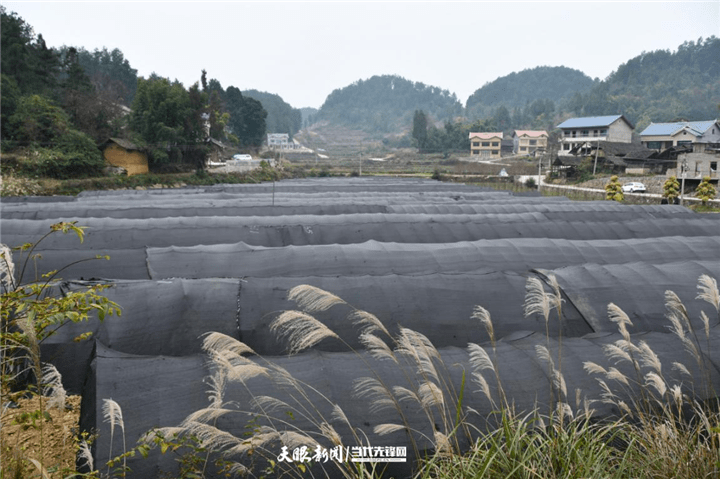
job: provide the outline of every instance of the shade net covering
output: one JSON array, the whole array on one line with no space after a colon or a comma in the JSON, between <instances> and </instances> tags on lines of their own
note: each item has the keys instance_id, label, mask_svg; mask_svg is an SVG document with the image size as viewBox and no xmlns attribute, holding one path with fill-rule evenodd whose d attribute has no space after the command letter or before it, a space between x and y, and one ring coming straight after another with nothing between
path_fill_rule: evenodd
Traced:
<instances>
[{"instance_id":1,"label":"shade net covering","mask_svg":"<svg viewBox=\"0 0 720 479\"><path fill-rule=\"evenodd\" d=\"M147 248L148 273L152 279L179 277L195 278L212 277L328 276L337 275L427 274L442 272L466 272L481 269L522 272L535 268L553 269L574 264L592 263L603 264L616 264L634 262L661 263L716 258L720 242L720 236L694 237L677 236L644 239L577 241L545 238L489 240L443 244L383 243L373 241L350 245L294 246L279 248L254 247L243 244L187 247Z\"/></svg>"},{"instance_id":2,"label":"shade net covering","mask_svg":"<svg viewBox=\"0 0 720 479\"><path fill-rule=\"evenodd\" d=\"M89 249L133 249L142 247L185 246L242 242L258 246L277 247L295 245L360 243L371 240L383 242L414 243L446 243L487 239L514 238L562 238L572 240L645 238L667 236L707 236L720 235L720 219L707 215L667 218L633 217L626 215L626 220L618 220L614 212L586 212L583 219L572 221L548 218L545 213L528 212L509 214L460 214L456 215L394 214L308 215L257 217L177 217L144 219L85 218L81 225L86 228L83 246ZM35 243L50 231L54 220L4 220L2 240L7 244ZM42 241L39 250L78 249L78 239L73 235L55 234Z\"/></svg>"},{"instance_id":3,"label":"shade net covering","mask_svg":"<svg viewBox=\"0 0 720 479\"><path fill-rule=\"evenodd\" d=\"M252 184L225 184L195 187L186 187L181 190L175 189L123 190L87 191L78 194L79 198L118 196L145 195L170 195L177 194L179 190L184 194L205 194L212 193L245 194L245 195L278 192L292 193L351 192L438 192L457 191L499 193L492 189L484 187L452 183L446 183L424 179L412 178L366 177L360 178L319 178L293 179L272 183L268 182Z\"/></svg>"},{"instance_id":4,"label":"shade net covering","mask_svg":"<svg viewBox=\"0 0 720 479\"><path fill-rule=\"evenodd\" d=\"M698 331L703 329L704 325L700 318L701 311L711 312L707 303L694 300L699 293L698 285L699 277L720 278L720 260L710 261L686 261L661 264L637 263L600 265L594 264L581 264L556 269L551 272L556 278L566 301L563 306L567 320L571 320L574 314L580 314L585 322L595 331L606 331L614 328L607 318L607 307L611 302L621 308L631 319L633 323L630 331L664 331L667 327L665 300L665 292L670 291L676 294L685 305L689 319L694 329Z\"/></svg>"},{"instance_id":5,"label":"shade net covering","mask_svg":"<svg viewBox=\"0 0 720 479\"><path fill-rule=\"evenodd\" d=\"M294 198L296 205L280 198L275 205L248 204L246 198L206 200L199 198L191 200L179 196L170 201L161 198L150 201L128 203L120 199L109 201L82 201L47 204L40 208L35 204L0 204L0 213L4 219L58 219L71 217L76 218L118 218L135 219L186 216L265 216L326 215L370 213L421 214L504 214L535 212L542 212L550 219L573 221L587 219L585 213L613 212L616 220L650 217L659 218L696 215L692 210L676 205L624 205L613 202L556 202L538 201L536 197L525 201L514 197L473 202L455 199L443 202L419 195L405 200L387 197L382 198L372 197L373 203L358 204L359 200L366 201L365 197L339 198L320 204L308 204L313 200L303 197Z\"/></svg>"},{"instance_id":6,"label":"shade net covering","mask_svg":"<svg viewBox=\"0 0 720 479\"><path fill-rule=\"evenodd\" d=\"M269 408L270 400L261 401L267 414L280 419L272 422L278 429L314 433L323 419L334 426L344 445L355 445L349 425L374 446L407 446L409 463L395 465L388 476L409 477L416 460L415 449L422 455L433 450L433 430L448 433L454 423L458 392L464 390L462 404L471 428L458 431L457 439L460 450L466 450L475 435L497 426L493 419L499 397L495 373L489 369L480 370L466 348L440 348L440 358L424 362L422 375L411 355L395 354L398 364L389 359L377 359L365 352L310 352L289 356L253 359L255 364L267 367L269 363L280 367L288 374L282 375L268 368L259 376L226 382L222 401L234 403L226 409L241 411L220 415L214 424L220 429L244 441L248 423L258 427L272 424L260 416L253 400L266 397L282 401L276 409ZM101 433L94 445L96 458L101 459L122 453L121 441L116 438L110 451L109 425L102 421L102 398L113 398L122 408L127 442L131 445L152 426L176 426L191 412L210 406L202 381L205 376L223 370L205 362L201 355L179 358L125 355L98 345L87 388L83 397L82 426L86 431L96 428ZM579 338L563 338L561 354L565 391L551 385L549 363L538 355L537 347L545 347L554 364L558 365L558 342L542 334L518 334L498 342L494 351L486 343L485 350L492 358L505 393L519 414L538 408L544 414L559 397L576 414L575 391L579 388L582 398L601 399L602 389L594 376L583 369L583 362L591 361L607 369L614 367L628 378L638 377L631 362L609 360L602 347L622 339L618 333L595 334ZM693 343L699 352L697 359L686 350L678 337L670 333L646 333L635 335L632 341L639 347L641 341L651 349L662 364L667 388L677 386L701 399L713 396L711 387L717 388L720 375L717 368L720 337L717 327L712 327L709 336ZM132 477L159 477L159 471L173 467L172 460L155 452L147 459L129 458ZM393 401L401 395L398 386L417 393L427 381L435 384L433 400L428 400L428 416L416 400ZM596 418L617 416L620 411L616 405L597 401L592 406ZM617 400L632 404L632 396L639 394L637 386L619 387L611 382ZM463 389L463 370L468 377L473 372L482 374L488 384L487 389L494 403L484 394L476 380L470 380ZM411 432L400 431L380 436L373 429L383 424L405 424ZM348 421L331 420L335 404L340 407ZM358 379L375 377L384 387L375 382L356 389ZM306 398L287 379L288 375L303 384ZM675 362L683 364L695 381L671 366ZM642 362L639 366L641 377L654 370ZM328 447L330 442L315 434L316 440ZM376 393L394 389L396 396ZM236 461L250 461L248 457L235 457ZM385 408L379 408L383 399L390 404ZM408 345L416 344L408 332ZM437 407L442 398L447 409ZM293 420L285 420L290 412Z\"/></svg>"},{"instance_id":7,"label":"shade net covering","mask_svg":"<svg viewBox=\"0 0 720 479\"><path fill-rule=\"evenodd\" d=\"M694 301L699 276L720 277L720 262L689 261L658 265L639 263L616 265L583 265L525 274L514 272L480 271L470 274L438 274L411 276L389 275L384 276L286 277L231 279L136 281L103 281L110 287L101 293L122 307L122 316L65 326L43 343L44 358L57 366L69 391L79 392L89 360L89 342L73 342L74 338L86 332L119 352L131 354L180 356L199 352L199 338L207 331L218 331L243 341L261 355L282 355L287 347L269 327L282 311L298 309L298 303L287 298L292 288L310 286L322 289L338 298L333 306L323 311L314 312L313 316L337 334L339 339L326 339L313 347L327 351L344 351L347 347L360 348L359 332L367 326L352 315L359 310L373 314L392 335L405 326L426 335L437 347L462 346L469 342L490 341L489 333L473 315L478 305L487 310L494 323L493 335L501 339L519 331L548 332L554 336L577 337L596 332L613 332L617 326L607 317L607 305L613 302L623 309L633 321L632 331L666 331L664 296L667 290L673 290L686 304L691 323L697 331L705 327L700 319L701 303ZM536 277L548 283L549 274L556 275L563 300L561 322L556 321L558 312L553 310L549 324L540 314L524 316L527 277ZM98 282L65 282L59 287L60 291L78 290ZM554 293L547 283L543 289L549 296Z\"/></svg>"},{"instance_id":8,"label":"shade net covering","mask_svg":"<svg viewBox=\"0 0 720 479\"><path fill-rule=\"evenodd\" d=\"M205 332L215 330L234 337L238 337L237 305L240 280L225 279L190 280L175 279L166 281L125 281L99 282L110 286L99 293L118 304L121 309L121 316L110 316L101 322L95 317L86 322L70 323L58 329L56 333L42 343L43 360L54 363L62 375L65 388L74 393L79 393L83 385L92 347L91 341L75 342L75 338L86 332L92 332L92 337L117 350L133 354L178 356L200 353L200 338ZM98 282L65 282L55 288L54 294L61 294L65 291L80 291Z\"/></svg>"}]
</instances>

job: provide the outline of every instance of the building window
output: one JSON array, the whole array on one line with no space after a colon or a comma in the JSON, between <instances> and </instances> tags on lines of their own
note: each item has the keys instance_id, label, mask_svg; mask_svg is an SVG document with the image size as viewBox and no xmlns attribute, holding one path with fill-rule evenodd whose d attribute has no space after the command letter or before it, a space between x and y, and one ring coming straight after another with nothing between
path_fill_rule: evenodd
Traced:
<instances>
[{"instance_id":1,"label":"building window","mask_svg":"<svg viewBox=\"0 0 720 479\"><path fill-rule=\"evenodd\" d=\"M570 146L572 146L568 143L566 143L563 145L563 149L566 150L570 150Z\"/></svg>"},{"instance_id":2,"label":"building window","mask_svg":"<svg viewBox=\"0 0 720 479\"><path fill-rule=\"evenodd\" d=\"M607 130L606 129L602 129L600 132L601 136L605 136L607 134Z\"/></svg>"},{"instance_id":3,"label":"building window","mask_svg":"<svg viewBox=\"0 0 720 479\"><path fill-rule=\"evenodd\" d=\"M715 162L710 162L710 168L711 172L717 172L717 161L713 161Z\"/></svg>"},{"instance_id":4,"label":"building window","mask_svg":"<svg viewBox=\"0 0 720 479\"><path fill-rule=\"evenodd\" d=\"M492 146L495 147L499 146L498 142L492 142Z\"/></svg>"},{"instance_id":5,"label":"building window","mask_svg":"<svg viewBox=\"0 0 720 479\"><path fill-rule=\"evenodd\" d=\"M479 147L479 142L473 142L472 145L474 147Z\"/></svg>"},{"instance_id":6,"label":"building window","mask_svg":"<svg viewBox=\"0 0 720 479\"><path fill-rule=\"evenodd\" d=\"M499 153L499 151L497 150L492 150L492 155L498 155Z\"/></svg>"},{"instance_id":7,"label":"building window","mask_svg":"<svg viewBox=\"0 0 720 479\"><path fill-rule=\"evenodd\" d=\"M655 149L660 150L662 147L662 143L659 141L650 141L646 143L646 147L649 149Z\"/></svg>"},{"instance_id":8,"label":"building window","mask_svg":"<svg viewBox=\"0 0 720 479\"><path fill-rule=\"evenodd\" d=\"M520 148L520 151L525 151L528 149L524 146Z\"/></svg>"},{"instance_id":9,"label":"building window","mask_svg":"<svg viewBox=\"0 0 720 479\"><path fill-rule=\"evenodd\" d=\"M482 142L482 147L488 147L490 146L490 142Z\"/></svg>"},{"instance_id":10,"label":"building window","mask_svg":"<svg viewBox=\"0 0 720 479\"><path fill-rule=\"evenodd\" d=\"M532 147L533 146L537 145L537 140L530 140L529 143Z\"/></svg>"},{"instance_id":11,"label":"building window","mask_svg":"<svg viewBox=\"0 0 720 479\"><path fill-rule=\"evenodd\" d=\"M582 130L582 136L585 137L589 136L589 130Z\"/></svg>"}]
</instances>

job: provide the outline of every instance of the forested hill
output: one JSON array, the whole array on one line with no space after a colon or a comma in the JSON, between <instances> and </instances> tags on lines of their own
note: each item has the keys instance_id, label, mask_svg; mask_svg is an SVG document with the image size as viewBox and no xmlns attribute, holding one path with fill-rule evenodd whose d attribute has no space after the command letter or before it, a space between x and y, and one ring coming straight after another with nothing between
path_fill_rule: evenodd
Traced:
<instances>
[{"instance_id":1,"label":"forested hill","mask_svg":"<svg viewBox=\"0 0 720 479\"><path fill-rule=\"evenodd\" d=\"M335 90L328 96L314 119L372 132L379 133L395 132L410 127L415 110L423 110L433 122L451 120L463 114L463 107L454 94L440 88L410 81L398 76L390 75L374 76L366 80L360 80L344 88Z\"/></svg>"},{"instance_id":2,"label":"forested hill","mask_svg":"<svg viewBox=\"0 0 720 479\"><path fill-rule=\"evenodd\" d=\"M490 116L497 107L504 106L510 110L523 107L537 100L550 100L556 105L560 105L572 98L575 93L588 91L597 83L583 72L562 66L558 67L542 66L509 74L486 84L474 92L468 99L466 103L467 114L468 118L482 118Z\"/></svg>"},{"instance_id":3,"label":"forested hill","mask_svg":"<svg viewBox=\"0 0 720 479\"><path fill-rule=\"evenodd\" d=\"M268 133L286 133L292 136L300 130L302 126L302 112L298 109L294 108L283 100L279 95L255 90L245 90L241 93L247 97L260 101L263 107L267 111L266 126Z\"/></svg>"},{"instance_id":4,"label":"forested hill","mask_svg":"<svg viewBox=\"0 0 720 479\"><path fill-rule=\"evenodd\" d=\"M636 125L636 130L640 130L651 122L666 122L680 119L691 120L707 120L717 118L719 114L718 107L720 100L720 39L714 36L703 40L684 42L675 52L660 50L641 54L623 64L605 80L586 93L577 94L570 104L570 109L580 116L622 113Z\"/></svg>"}]
</instances>

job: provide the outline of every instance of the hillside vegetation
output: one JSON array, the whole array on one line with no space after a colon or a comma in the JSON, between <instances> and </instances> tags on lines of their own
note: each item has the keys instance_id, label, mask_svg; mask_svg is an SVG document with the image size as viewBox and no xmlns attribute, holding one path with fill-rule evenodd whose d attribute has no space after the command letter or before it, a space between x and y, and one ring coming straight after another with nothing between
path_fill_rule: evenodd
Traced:
<instances>
[{"instance_id":1,"label":"hillside vegetation","mask_svg":"<svg viewBox=\"0 0 720 479\"><path fill-rule=\"evenodd\" d=\"M562 66L558 67L541 66L504 76L486 84L474 92L466 101L467 117L480 118L493 115L493 109L503 105L509 109L523 108L527 105L537 100L549 100L558 105L564 104L573 97L575 93L588 91L600 81L595 81L580 71Z\"/></svg>"},{"instance_id":2,"label":"hillside vegetation","mask_svg":"<svg viewBox=\"0 0 720 479\"><path fill-rule=\"evenodd\" d=\"M720 100L720 39L714 36L704 40L688 41L679 46L677 51L660 50L644 53L619 66L607 79L593 87L589 92L576 94L570 105L570 111L580 115L600 115L622 113L641 130L651 122L666 122L678 120L709 120L717 117Z\"/></svg>"},{"instance_id":3,"label":"hillside vegetation","mask_svg":"<svg viewBox=\"0 0 720 479\"><path fill-rule=\"evenodd\" d=\"M279 95L260 91L254 90L245 90L241 93L246 97L252 98L260 102L265 110L267 111L266 126L268 133L287 133L292 137L302 128L302 114L300 109L294 108L283 100Z\"/></svg>"},{"instance_id":4,"label":"hillside vegetation","mask_svg":"<svg viewBox=\"0 0 720 479\"><path fill-rule=\"evenodd\" d=\"M542 66L507 75L482 86L469 97L465 109L449 91L393 76L377 76L334 91L313 119L371 132L401 134L411 129L414 112L420 110L429 118L429 127L452 124L452 130L503 131L508 134L514 129L551 129L568 117L624 114L640 131L652 122L664 122L678 120L705 120L717 117L720 95L720 39L713 37L683 43L676 51L660 50L644 53L623 63L604 80L592 79L580 71L565 67ZM455 148L462 149L464 145L457 144Z\"/></svg>"},{"instance_id":5,"label":"hillside vegetation","mask_svg":"<svg viewBox=\"0 0 720 479\"><path fill-rule=\"evenodd\" d=\"M335 90L329 95L316 116L316 120L361 129L370 132L390 133L409 128L415 109L421 109L435 121L447 121L461 115L463 110L462 105L452 93L437 87L410 81L395 75L374 76L367 80L360 80L344 88Z\"/></svg>"}]
</instances>

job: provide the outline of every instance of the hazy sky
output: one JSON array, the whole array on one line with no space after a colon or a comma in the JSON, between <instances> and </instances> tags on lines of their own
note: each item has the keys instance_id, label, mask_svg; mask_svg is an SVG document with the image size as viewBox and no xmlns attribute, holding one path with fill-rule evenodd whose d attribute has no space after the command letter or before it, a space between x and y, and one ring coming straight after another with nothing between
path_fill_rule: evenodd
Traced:
<instances>
[{"instance_id":1,"label":"hazy sky","mask_svg":"<svg viewBox=\"0 0 720 479\"><path fill-rule=\"evenodd\" d=\"M499 77L536 66L566 66L603 79L623 63L642 52L663 49L675 50L682 42L720 34L720 0L692 2L588 1L577 0L568 2L368 2L335 1L331 2L55 2L3 1L7 10L16 12L54 47L119 48L141 77L153 73L181 81L186 87L199 80L203 68L223 85L276 93L294 107L320 107L331 91L376 75L395 75L451 91L463 104L475 90Z\"/></svg>"}]
</instances>

